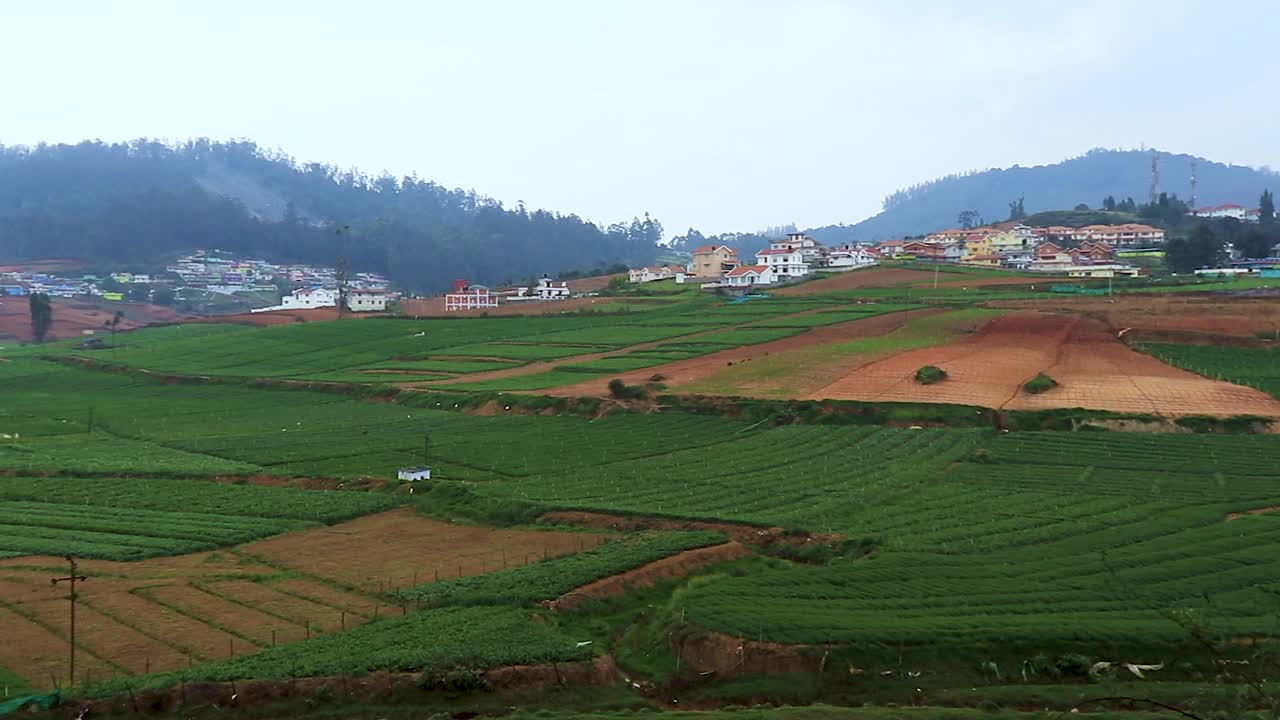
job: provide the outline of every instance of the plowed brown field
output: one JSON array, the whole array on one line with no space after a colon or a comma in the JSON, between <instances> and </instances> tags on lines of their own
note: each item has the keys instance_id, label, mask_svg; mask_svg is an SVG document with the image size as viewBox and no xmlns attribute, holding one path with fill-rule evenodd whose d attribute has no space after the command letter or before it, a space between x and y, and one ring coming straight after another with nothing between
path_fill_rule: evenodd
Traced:
<instances>
[{"instance_id":1,"label":"plowed brown field","mask_svg":"<svg viewBox=\"0 0 1280 720\"><path fill-rule=\"evenodd\" d=\"M133 329L150 323L179 321L183 317L170 308L142 303L130 303L74 299L70 300L54 298L52 302L53 324L49 331L47 340L66 339L93 336L101 337L111 332L103 327L119 311L124 312L124 317L118 326L118 330ZM25 297L0 297L0 343L7 336L26 342L31 340L31 330L29 300Z\"/></svg>"},{"instance_id":2,"label":"plowed brown field","mask_svg":"<svg viewBox=\"0 0 1280 720\"><path fill-rule=\"evenodd\" d=\"M1014 409L1083 408L1168 415L1204 414L1215 415L1252 414L1280 417L1280 402L1256 390L1211 380L1168 366L1123 345L1100 321L1075 316L1022 312L993 320L976 336L951 344L905 352L854 371L810 397L852 400L951 403ZM1058 381L1061 386L1038 396L1025 394L1020 385L1041 371ZM949 373L945 382L923 386L913 381L915 371L925 365L936 365Z\"/></svg>"},{"instance_id":3,"label":"plowed brown field","mask_svg":"<svg viewBox=\"0 0 1280 720\"><path fill-rule=\"evenodd\" d=\"M1193 332L1217 335L1252 337L1260 333L1272 334L1280 329L1280 296L1262 297L1246 297L1227 299L1201 294L1188 293L1181 295L1119 295L1112 297L1077 297L1040 300L1004 301L992 302L992 306L1018 309L1087 314L1103 320L1114 329L1132 328L1151 331Z\"/></svg>"},{"instance_id":4,"label":"plowed brown field","mask_svg":"<svg viewBox=\"0 0 1280 720\"><path fill-rule=\"evenodd\" d=\"M82 649L77 660L77 683L107 675L179 669L191 662L224 657L358 625L379 613L400 612L382 592L418 582L476 574L591 547L605 536L591 533L494 530L430 520L407 510L395 510L333 526L303 531L225 550L129 563L82 559L78 567L89 579L78 587L77 643ZM67 573L62 558L30 556L0 560L0 624L7 638L0 646L0 666L21 676L35 688L46 689L67 680L68 603L66 586L50 586L49 578Z\"/></svg>"}]
</instances>

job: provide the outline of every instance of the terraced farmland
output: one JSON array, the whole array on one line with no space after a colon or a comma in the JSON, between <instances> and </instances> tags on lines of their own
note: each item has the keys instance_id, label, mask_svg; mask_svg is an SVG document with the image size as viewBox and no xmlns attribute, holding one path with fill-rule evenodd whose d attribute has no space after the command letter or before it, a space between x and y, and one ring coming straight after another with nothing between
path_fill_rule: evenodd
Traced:
<instances>
[{"instance_id":1,"label":"terraced farmland","mask_svg":"<svg viewBox=\"0 0 1280 720\"><path fill-rule=\"evenodd\" d=\"M1205 376L1255 388L1280 398L1280 348L1253 348L1219 347L1203 345L1145 344L1141 348L1164 362Z\"/></svg>"}]
</instances>

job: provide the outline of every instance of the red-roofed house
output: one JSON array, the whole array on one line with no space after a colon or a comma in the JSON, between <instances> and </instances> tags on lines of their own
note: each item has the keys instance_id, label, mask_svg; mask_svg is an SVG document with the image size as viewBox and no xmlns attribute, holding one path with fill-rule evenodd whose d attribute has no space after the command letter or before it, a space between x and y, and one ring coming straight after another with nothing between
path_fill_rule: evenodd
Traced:
<instances>
[{"instance_id":1,"label":"red-roofed house","mask_svg":"<svg viewBox=\"0 0 1280 720\"><path fill-rule=\"evenodd\" d=\"M1198 209L1194 212L1194 216L1208 218L1232 218L1240 220L1245 220L1249 212L1245 207L1234 204L1225 204L1221 205L1204 207Z\"/></svg>"},{"instance_id":2,"label":"red-roofed house","mask_svg":"<svg viewBox=\"0 0 1280 720\"><path fill-rule=\"evenodd\" d=\"M765 265L748 265L734 268L725 275L725 284L732 287L748 287L754 285L767 285L777 282L778 278L773 268Z\"/></svg>"}]
</instances>

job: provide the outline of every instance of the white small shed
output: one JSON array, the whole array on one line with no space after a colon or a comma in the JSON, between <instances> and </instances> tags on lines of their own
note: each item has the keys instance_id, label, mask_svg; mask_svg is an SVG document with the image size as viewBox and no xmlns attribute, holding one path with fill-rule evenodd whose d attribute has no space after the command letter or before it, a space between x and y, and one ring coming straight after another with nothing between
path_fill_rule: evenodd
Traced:
<instances>
[{"instance_id":1,"label":"white small shed","mask_svg":"<svg viewBox=\"0 0 1280 720\"><path fill-rule=\"evenodd\" d=\"M401 468L398 473L398 479L408 481L428 480L431 479L431 468L426 466L414 466Z\"/></svg>"}]
</instances>

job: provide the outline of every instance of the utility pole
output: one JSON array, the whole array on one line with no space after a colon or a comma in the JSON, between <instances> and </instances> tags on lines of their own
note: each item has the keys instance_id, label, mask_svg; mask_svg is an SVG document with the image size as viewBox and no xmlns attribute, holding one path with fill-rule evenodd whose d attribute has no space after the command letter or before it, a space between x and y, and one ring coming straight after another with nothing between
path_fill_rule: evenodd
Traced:
<instances>
[{"instance_id":1,"label":"utility pole","mask_svg":"<svg viewBox=\"0 0 1280 720\"><path fill-rule=\"evenodd\" d=\"M75 681L75 669L76 649L75 632L76 628L75 617L76 601L75 582L80 581L87 581L87 576L77 575L77 564L75 559L71 554L64 557L69 564L69 573L67 577L51 578L51 584L56 585L61 582L70 582L70 629L69 678L68 687L73 686Z\"/></svg>"}]
</instances>

